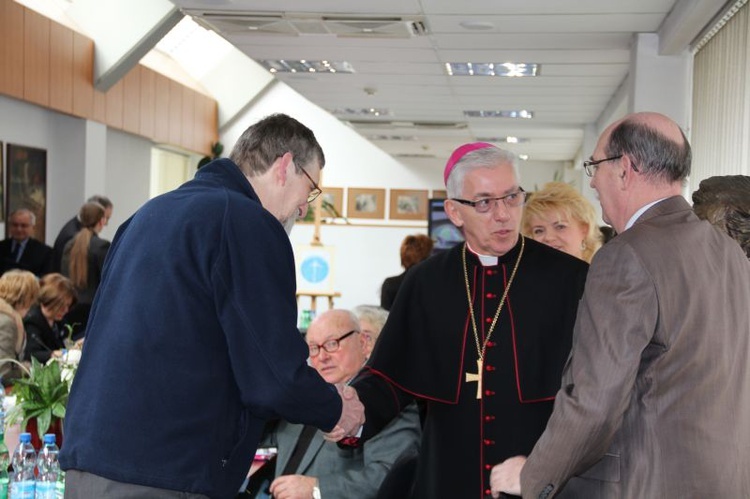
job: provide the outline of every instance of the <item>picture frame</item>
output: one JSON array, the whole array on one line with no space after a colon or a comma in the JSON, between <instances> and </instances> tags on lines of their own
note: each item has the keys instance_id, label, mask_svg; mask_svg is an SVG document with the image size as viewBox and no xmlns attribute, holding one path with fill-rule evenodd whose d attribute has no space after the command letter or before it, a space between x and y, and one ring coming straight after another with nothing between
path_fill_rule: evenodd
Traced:
<instances>
[{"instance_id":1,"label":"picture frame","mask_svg":"<svg viewBox=\"0 0 750 499\"><path fill-rule=\"evenodd\" d=\"M384 219L385 213L385 189L361 188L347 188L347 211L346 216L349 218L372 219Z\"/></svg>"},{"instance_id":2,"label":"picture frame","mask_svg":"<svg viewBox=\"0 0 750 499\"><path fill-rule=\"evenodd\" d=\"M297 294L318 294L333 293L335 278L335 248L330 246L296 245L294 248L296 271Z\"/></svg>"},{"instance_id":3,"label":"picture frame","mask_svg":"<svg viewBox=\"0 0 750 499\"><path fill-rule=\"evenodd\" d=\"M427 221L427 210L428 190L422 190L392 189L390 192L390 205L389 218L393 220L418 220Z\"/></svg>"},{"instance_id":4,"label":"picture frame","mask_svg":"<svg viewBox=\"0 0 750 499\"><path fill-rule=\"evenodd\" d=\"M344 196L344 189L340 187L327 187L323 186L322 191L321 216L325 218L340 218L344 216L344 206L343 202Z\"/></svg>"},{"instance_id":5,"label":"picture frame","mask_svg":"<svg viewBox=\"0 0 750 499\"><path fill-rule=\"evenodd\" d=\"M47 150L14 144L7 144L5 176L5 213L10 214L14 209L26 208L32 211L37 218L32 237L45 243L46 223L47 168ZM6 222L6 238L9 237L9 224Z\"/></svg>"},{"instance_id":6,"label":"picture frame","mask_svg":"<svg viewBox=\"0 0 750 499\"><path fill-rule=\"evenodd\" d=\"M320 196L320 200L316 199L310 206L304 218L298 219L298 223L314 223L315 219L315 209L321 209L321 218L343 218L343 188L335 187L322 187L322 192Z\"/></svg>"},{"instance_id":7,"label":"picture frame","mask_svg":"<svg viewBox=\"0 0 750 499\"><path fill-rule=\"evenodd\" d=\"M446 190L438 189L433 189L431 193L431 198L436 199L447 199L447 192Z\"/></svg>"}]
</instances>

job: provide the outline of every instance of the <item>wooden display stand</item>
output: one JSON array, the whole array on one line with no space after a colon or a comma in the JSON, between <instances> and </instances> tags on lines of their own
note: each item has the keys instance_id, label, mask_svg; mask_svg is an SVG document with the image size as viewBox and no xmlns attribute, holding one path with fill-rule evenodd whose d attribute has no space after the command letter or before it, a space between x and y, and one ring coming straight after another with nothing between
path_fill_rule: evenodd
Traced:
<instances>
[{"instance_id":1,"label":"wooden display stand","mask_svg":"<svg viewBox=\"0 0 750 499\"><path fill-rule=\"evenodd\" d=\"M299 297L310 297L310 305L309 309L316 315L317 303L317 299L321 297L328 297L328 305L329 309L334 309L334 298L340 297L342 293L336 292L297 292L297 304L299 309Z\"/></svg>"}]
</instances>

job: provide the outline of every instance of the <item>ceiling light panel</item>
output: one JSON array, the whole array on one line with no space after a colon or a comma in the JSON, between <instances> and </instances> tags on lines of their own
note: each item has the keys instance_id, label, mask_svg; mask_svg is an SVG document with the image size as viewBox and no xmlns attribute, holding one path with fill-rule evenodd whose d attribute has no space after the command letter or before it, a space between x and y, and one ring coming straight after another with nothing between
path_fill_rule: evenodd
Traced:
<instances>
[{"instance_id":1,"label":"ceiling light panel","mask_svg":"<svg viewBox=\"0 0 750 499\"><path fill-rule=\"evenodd\" d=\"M345 61L309 60L290 60L286 59L272 60L269 59L257 61L272 73L354 73L355 71L351 64Z\"/></svg>"},{"instance_id":2,"label":"ceiling light panel","mask_svg":"<svg viewBox=\"0 0 750 499\"><path fill-rule=\"evenodd\" d=\"M447 73L452 76L490 76L513 77L533 77L539 75L540 65L535 63L513 63L509 62L503 63L481 63L464 62L460 63L445 63Z\"/></svg>"},{"instance_id":3,"label":"ceiling light panel","mask_svg":"<svg viewBox=\"0 0 750 499\"><path fill-rule=\"evenodd\" d=\"M534 115L534 111L522 110L466 110L463 112L466 117L473 118L512 118L531 119Z\"/></svg>"}]
</instances>

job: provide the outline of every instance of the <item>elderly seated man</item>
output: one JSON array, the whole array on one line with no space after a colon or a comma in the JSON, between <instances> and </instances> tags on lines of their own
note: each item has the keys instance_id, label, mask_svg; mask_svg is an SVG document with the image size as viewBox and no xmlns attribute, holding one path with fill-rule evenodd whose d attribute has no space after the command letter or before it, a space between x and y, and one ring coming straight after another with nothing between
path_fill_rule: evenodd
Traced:
<instances>
[{"instance_id":1,"label":"elderly seated man","mask_svg":"<svg viewBox=\"0 0 750 499\"><path fill-rule=\"evenodd\" d=\"M277 447L276 477L269 487L274 499L303 499L318 498L329 499L374 498L381 484L395 461L406 452L416 452L421 434L417 408L413 405L408 407L377 436L358 448L340 448L337 444L325 441L320 430L282 421L268 435L263 444ZM310 351L310 363L328 383L346 385L357 373L366 361L367 340L361 332L361 326L356 316L351 311L334 309L324 312L313 321L307 331L306 338Z\"/></svg>"}]
</instances>

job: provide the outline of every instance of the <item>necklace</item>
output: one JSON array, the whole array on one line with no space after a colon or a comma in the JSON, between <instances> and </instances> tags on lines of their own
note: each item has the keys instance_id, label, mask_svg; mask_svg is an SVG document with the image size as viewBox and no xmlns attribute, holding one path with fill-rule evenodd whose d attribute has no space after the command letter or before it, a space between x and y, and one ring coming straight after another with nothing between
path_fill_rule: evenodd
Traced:
<instances>
[{"instance_id":1,"label":"necklace","mask_svg":"<svg viewBox=\"0 0 750 499\"><path fill-rule=\"evenodd\" d=\"M521 235L521 247L513 269L500 301L492 322L483 343L480 344L479 335L473 307L473 302L470 289L466 259L466 242L462 250L462 259L467 297L474 336L478 357L476 374L467 372L465 374L465 382L477 382L477 391L476 398L481 400L482 388L482 377L483 361L488 343L494 330L501 311L507 298L509 290L514 280L524 251L525 243L524 236Z\"/></svg>"}]
</instances>

